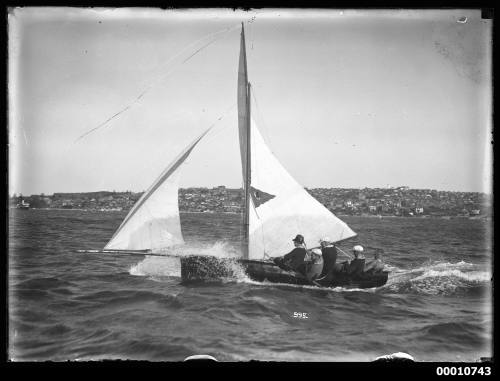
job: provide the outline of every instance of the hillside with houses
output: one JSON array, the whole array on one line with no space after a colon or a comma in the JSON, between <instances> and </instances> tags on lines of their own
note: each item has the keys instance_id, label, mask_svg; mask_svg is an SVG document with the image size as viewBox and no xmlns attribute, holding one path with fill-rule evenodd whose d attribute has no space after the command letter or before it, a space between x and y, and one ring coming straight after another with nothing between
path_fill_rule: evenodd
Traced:
<instances>
[{"instance_id":1,"label":"hillside with houses","mask_svg":"<svg viewBox=\"0 0 500 381\"><path fill-rule=\"evenodd\" d=\"M306 190L329 210L338 215L425 216L491 217L492 200L490 195L474 192L461 192L441 191L429 189L412 189L405 186L393 188L314 188ZM130 192L101 191L84 193L55 193L51 195L14 195L9 198L9 207L28 204L31 208L76 209L103 211L128 211L141 196L141 192ZM181 212L214 212L241 213L243 208L243 192L241 188L228 188L222 186L212 188L200 187L179 189L179 208Z\"/></svg>"}]
</instances>

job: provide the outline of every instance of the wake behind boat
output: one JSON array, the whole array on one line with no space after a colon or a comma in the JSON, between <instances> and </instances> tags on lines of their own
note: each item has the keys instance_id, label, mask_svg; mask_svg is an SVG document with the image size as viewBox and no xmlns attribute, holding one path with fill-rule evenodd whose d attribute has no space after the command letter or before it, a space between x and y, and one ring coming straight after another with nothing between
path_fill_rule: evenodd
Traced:
<instances>
[{"instance_id":1,"label":"wake behind boat","mask_svg":"<svg viewBox=\"0 0 500 381\"><path fill-rule=\"evenodd\" d=\"M242 23L237 89L239 138L244 188L244 208L243 233L240 258L232 259L193 254L180 256L182 281L186 281L224 278L234 276L235 264L254 280L280 283L312 285L323 287L334 287L338 286L364 288L381 286L387 282L388 272L381 270L366 272L362 268L352 272L349 263L338 264L327 269L321 261L305 263L302 271L290 267L279 258L290 249L290 238L298 233L304 237L308 243L319 242L322 237L329 237L329 243L336 244L357 236L354 231L309 194L286 170L269 149L251 116L251 86L248 77L244 27ZM103 251L137 253L160 253L170 246L184 244L181 228L178 204L178 187L181 167L192 151L209 132L209 128L189 145L163 172L132 208Z\"/></svg>"}]
</instances>

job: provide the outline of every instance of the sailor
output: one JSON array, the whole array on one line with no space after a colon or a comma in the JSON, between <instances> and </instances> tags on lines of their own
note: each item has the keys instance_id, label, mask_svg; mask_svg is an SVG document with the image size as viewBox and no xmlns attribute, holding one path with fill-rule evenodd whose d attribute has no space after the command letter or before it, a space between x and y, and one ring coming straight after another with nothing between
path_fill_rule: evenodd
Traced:
<instances>
[{"instance_id":1,"label":"sailor","mask_svg":"<svg viewBox=\"0 0 500 381\"><path fill-rule=\"evenodd\" d=\"M319 278L324 268L324 263L323 259L322 252L318 247L306 252L308 252L308 256L304 260L306 264L306 277L311 280Z\"/></svg>"},{"instance_id":2,"label":"sailor","mask_svg":"<svg viewBox=\"0 0 500 381\"><path fill-rule=\"evenodd\" d=\"M357 245L353 247L353 251L354 259L352 259L349 265L347 270L348 274L355 275L357 275L363 272L365 264L365 258L363 254L363 248L361 245Z\"/></svg>"},{"instance_id":3,"label":"sailor","mask_svg":"<svg viewBox=\"0 0 500 381\"><path fill-rule=\"evenodd\" d=\"M320 276L321 277L325 276L329 272L334 270L337 257L337 250L335 246L331 241L329 237L322 237L319 242L321 247L321 251L323 260L323 267L322 272Z\"/></svg>"},{"instance_id":4,"label":"sailor","mask_svg":"<svg viewBox=\"0 0 500 381\"><path fill-rule=\"evenodd\" d=\"M285 255L281 258L276 258L275 263L279 265L282 264L291 269L300 273L305 274L306 270L306 265L305 260L307 252L305 246L304 237L299 234L291 241L293 241L295 248L289 253Z\"/></svg>"},{"instance_id":5,"label":"sailor","mask_svg":"<svg viewBox=\"0 0 500 381\"><path fill-rule=\"evenodd\" d=\"M374 254L374 259L366 264L364 271L367 272L376 272L380 271L384 269L384 265L381 259L381 255L379 251Z\"/></svg>"}]
</instances>

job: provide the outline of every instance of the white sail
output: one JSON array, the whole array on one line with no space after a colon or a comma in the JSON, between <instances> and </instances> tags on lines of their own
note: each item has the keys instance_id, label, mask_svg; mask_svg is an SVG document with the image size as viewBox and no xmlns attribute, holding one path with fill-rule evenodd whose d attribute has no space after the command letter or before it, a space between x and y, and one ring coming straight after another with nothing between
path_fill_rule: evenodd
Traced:
<instances>
[{"instance_id":1,"label":"white sail","mask_svg":"<svg viewBox=\"0 0 500 381\"><path fill-rule=\"evenodd\" d=\"M241 158L243 178L247 179L247 169L248 161L247 146L248 130L250 115L249 105L248 82L247 62L246 57L245 37L243 25L242 26L240 48L240 53L238 69L237 99L238 105L238 121L239 137Z\"/></svg>"},{"instance_id":2,"label":"white sail","mask_svg":"<svg viewBox=\"0 0 500 381\"><path fill-rule=\"evenodd\" d=\"M251 126L251 196L249 224L249 259L262 259L265 254L272 257L284 255L293 248L292 239L298 234L302 234L308 247L316 247L321 236L328 236L334 243L357 235L349 227L309 194L301 185L296 182L275 157L265 143L258 129L252 119Z\"/></svg>"},{"instance_id":3,"label":"white sail","mask_svg":"<svg viewBox=\"0 0 500 381\"><path fill-rule=\"evenodd\" d=\"M178 184L180 176L180 168L198 142L209 132L209 128L189 145L162 173L152 185L135 204L104 249L109 250L145 250L160 251L167 247L184 243L181 229L178 204Z\"/></svg>"},{"instance_id":4,"label":"white sail","mask_svg":"<svg viewBox=\"0 0 500 381\"><path fill-rule=\"evenodd\" d=\"M248 210L250 205L250 200L249 191L251 180L250 166L251 166L249 143L250 121L250 86L248 82L248 77L244 28L242 23L240 46L240 53L238 69L237 101L238 103L238 125L242 171L244 182L243 186L244 194L244 205L243 228L244 234L242 238L242 257L248 260L248 234L249 214Z\"/></svg>"}]
</instances>

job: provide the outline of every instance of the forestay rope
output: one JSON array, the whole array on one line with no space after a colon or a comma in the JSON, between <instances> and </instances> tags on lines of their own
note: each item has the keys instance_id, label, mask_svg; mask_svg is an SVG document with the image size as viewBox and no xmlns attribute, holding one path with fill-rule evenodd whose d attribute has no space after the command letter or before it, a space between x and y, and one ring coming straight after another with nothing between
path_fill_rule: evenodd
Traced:
<instances>
[{"instance_id":1,"label":"forestay rope","mask_svg":"<svg viewBox=\"0 0 500 381\"><path fill-rule=\"evenodd\" d=\"M172 62L194 46L205 40L210 39L199 48L195 52L191 54L181 62L175 65L166 73L161 75L149 83L146 87L138 96L122 109L106 119L106 120L78 137L74 142L74 144L84 137L105 126L111 121L126 111L139 102L140 99L156 85L171 74L181 65L187 62L200 52L219 39L227 35L231 31L237 28L239 28L240 24L234 24L234 25L213 33L207 35L190 44L183 49L168 60L165 65L169 66ZM218 35L222 34L222 36Z\"/></svg>"}]
</instances>

